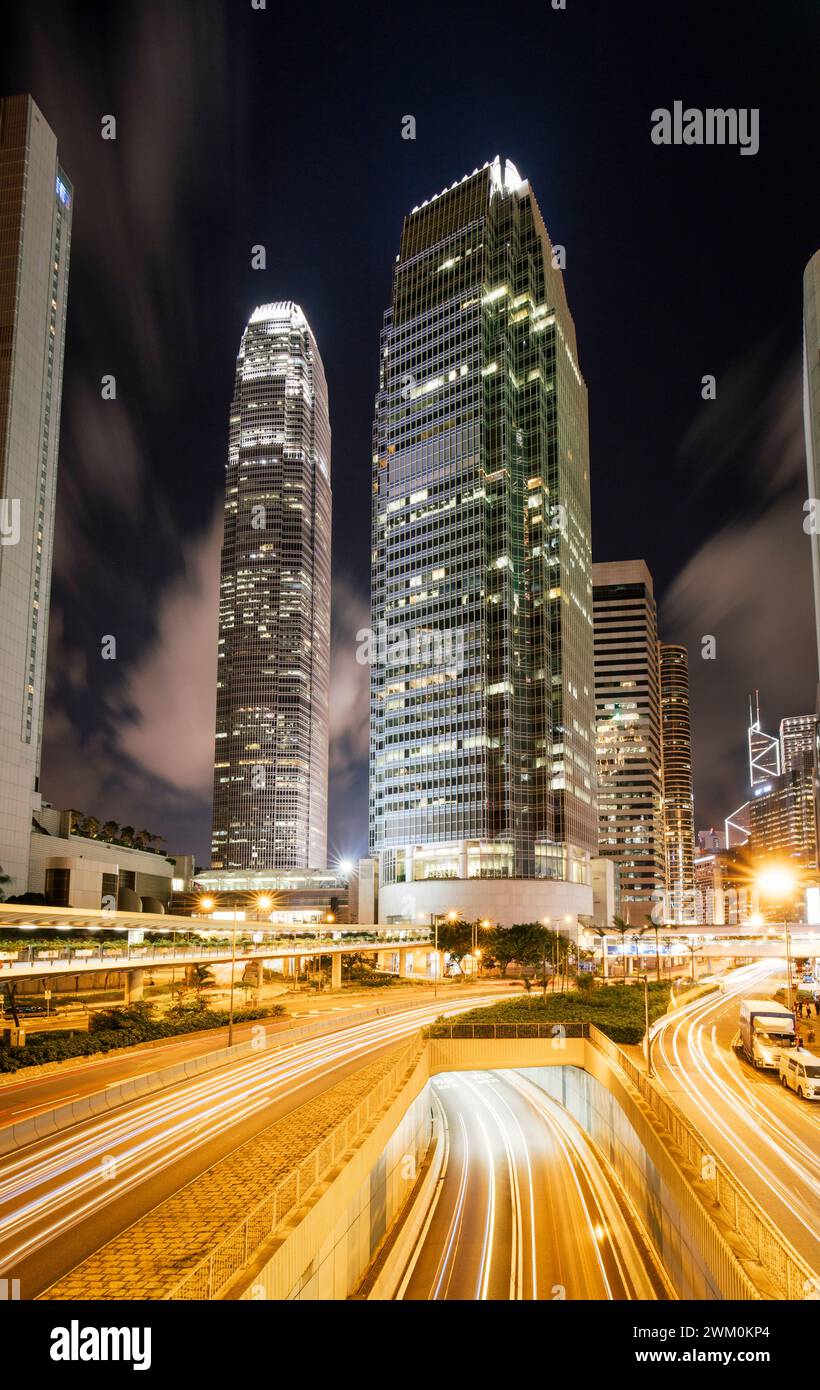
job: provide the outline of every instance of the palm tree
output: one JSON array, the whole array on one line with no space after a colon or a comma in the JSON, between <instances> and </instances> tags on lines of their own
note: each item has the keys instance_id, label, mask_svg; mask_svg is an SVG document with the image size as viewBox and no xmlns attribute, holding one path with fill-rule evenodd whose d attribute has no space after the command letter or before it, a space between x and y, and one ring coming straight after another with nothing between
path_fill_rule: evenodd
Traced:
<instances>
[{"instance_id":1,"label":"palm tree","mask_svg":"<svg viewBox=\"0 0 820 1390\"><path fill-rule=\"evenodd\" d=\"M86 837L93 838L97 837L100 831L100 821L96 818L92 816L83 816L81 821L78 826L78 832Z\"/></svg>"},{"instance_id":2,"label":"palm tree","mask_svg":"<svg viewBox=\"0 0 820 1390\"><path fill-rule=\"evenodd\" d=\"M607 939L609 932L609 928L590 925L588 929L600 938L602 946L602 974L605 979L608 974Z\"/></svg>"},{"instance_id":3,"label":"palm tree","mask_svg":"<svg viewBox=\"0 0 820 1390\"><path fill-rule=\"evenodd\" d=\"M103 824L99 833L103 839L110 841L115 839L119 830L119 824L110 819Z\"/></svg>"},{"instance_id":4,"label":"palm tree","mask_svg":"<svg viewBox=\"0 0 820 1390\"><path fill-rule=\"evenodd\" d=\"M626 935L632 930L628 923L620 916L617 915L612 918L612 929L621 936L623 965L623 977L626 981L627 969L627 960L625 951Z\"/></svg>"},{"instance_id":5,"label":"palm tree","mask_svg":"<svg viewBox=\"0 0 820 1390\"><path fill-rule=\"evenodd\" d=\"M132 846L135 833L134 826L128 825L120 828L119 835L119 839L128 846Z\"/></svg>"}]
</instances>

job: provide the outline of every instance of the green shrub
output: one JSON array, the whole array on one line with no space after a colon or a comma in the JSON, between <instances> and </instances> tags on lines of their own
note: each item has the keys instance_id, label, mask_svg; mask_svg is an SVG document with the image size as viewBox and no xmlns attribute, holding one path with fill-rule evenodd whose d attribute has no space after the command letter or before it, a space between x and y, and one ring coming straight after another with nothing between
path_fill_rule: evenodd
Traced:
<instances>
[{"instance_id":1,"label":"green shrub","mask_svg":"<svg viewBox=\"0 0 820 1390\"><path fill-rule=\"evenodd\" d=\"M0 1072L15 1072L23 1068L76 1057L88 1056L128 1047L144 1042L224 1027L229 1021L229 1011L214 1011L198 1006L178 1006L164 1018L152 1018L153 1006L141 1003L121 1008L102 1011L92 1022L92 1030L87 1033L52 1032L31 1034L24 1048L14 1049L0 1043ZM280 1003L272 1006L235 1010L234 1024L283 1015L286 1011Z\"/></svg>"},{"instance_id":2,"label":"green shrub","mask_svg":"<svg viewBox=\"0 0 820 1390\"><path fill-rule=\"evenodd\" d=\"M640 1043L644 1034L644 989L637 985L615 985L601 988L576 990L563 994L512 999L460 1015L457 1022L472 1023L518 1023L591 1022L615 1042L626 1045ZM665 1013L669 998L669 985L653 983L649 987L649 1013L651 1022Z\"/></svg>"}]
</instances>

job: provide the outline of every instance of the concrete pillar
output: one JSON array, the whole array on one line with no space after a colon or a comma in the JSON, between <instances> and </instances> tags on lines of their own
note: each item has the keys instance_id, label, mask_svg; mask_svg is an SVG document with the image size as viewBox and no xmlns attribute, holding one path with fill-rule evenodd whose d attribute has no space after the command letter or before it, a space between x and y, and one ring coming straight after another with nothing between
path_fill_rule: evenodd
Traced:
<instances>
[{"instance_id":1,"label":"concrete pillar","mask_svg":"<svg viewBox=\"0 0 820 1390\"><path fill-rule=\"evenodd\" d=\"M331 957L331 989L340 989L342 984L342 952L335 952Z\"/></svg>"},{"instance_id":2,"label":"concrete pillar","mask_svg":"<svg viewBox=\"0 0 820 1390\"><path fill-rule=\"evenodd\" d=\"M282 958L282 972L285 977L292 977L295 973L295 958L292 956L287 956Z\"/></svg>"},{"instance_id":3,"label":"concrete pillar","mask_svg":"<svg viewBox=\"0 0 820 1390\"><path fill-rule=\"evenodd\" d=\"M428 955L428 976L433 979L441 980L443 973L443 952L433 950Z\"/></svg>"},{"instance_id":4,"label":"concrete pillar","mask_svg":"<svg viewBox=\"0 0 820 1390\"><path fill-rule=\"evenodd\" d=\"M608 938L605 937L601 938L602 944L602 973L604 979L608 979L609 975L608 962Z\"/></svg>"},{"instance_id":5,"label":"concrete pillar","mask_svg":"<svg viewBox=\"0 0 820 1390\"><path fill-rule=\"evenodd\" d=\"M459 845L458 856L459 869L458 874L459 879L467 880L468 874L468 858L466 841L461 841Z\"/></svg>"},{"instance_id":6,"label":"concrete pillar","mask_svg":"<svg viewBox=\"0 0 820 1390\"><path fill-rule=\"evenodd\" d=\"M124 995L124 1003L128 1005L143 1000L144 968L135 968L124 973L125 982Z\"/></svg>"}]
</instances>

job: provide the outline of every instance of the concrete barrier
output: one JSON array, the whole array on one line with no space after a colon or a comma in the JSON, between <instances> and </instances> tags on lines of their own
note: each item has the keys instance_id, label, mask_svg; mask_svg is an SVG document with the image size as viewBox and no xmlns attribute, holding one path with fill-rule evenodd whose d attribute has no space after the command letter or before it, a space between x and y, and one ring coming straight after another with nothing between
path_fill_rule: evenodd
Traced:
<instances>
[{"instance_id":1,"label":"concrete barrier","mask_svg":"<svg viewBox=\"0 0 820 1390\"><path fill-rule=\"evenodd\" d=\"M128 1078L100 1092L93 1093L31 1117L0 1128L0 1157L18 1150L138 1099L200 1076L260 1050L257 1040L251 1039L241 1043L217 1049L155 1071ZM318 1036L341 1025L346 1026L403 1011L406 1005L397 1000L394 1005L384 1004L327 1015L268 1036L266 1050L278 1051L307 1037ZM191 1036L180 1034L180 1041ZM264 1026L265 1020L259 1019L260 1026Z\"/></svg>"}]
</instances>

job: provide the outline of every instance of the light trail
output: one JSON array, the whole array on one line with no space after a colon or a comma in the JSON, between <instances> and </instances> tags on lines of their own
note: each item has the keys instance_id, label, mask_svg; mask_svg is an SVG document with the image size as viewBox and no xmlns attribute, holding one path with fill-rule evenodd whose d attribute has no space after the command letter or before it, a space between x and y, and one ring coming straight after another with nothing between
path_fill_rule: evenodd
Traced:
<instances>
[{"instance_id":1,"label":"light trail","mask_svg":"<svg viewBox=\"0 0 820 1390\"><path fill-rule=\"evenodd\" d=\"M329 1085L350 1062L399 1043L442 1014L453 1015L495 1000L493 995L473 995L456 1005L426 1004L298 1042L280 1044L155 1095L138 1100L33 1145L0 1163L0 1270L16 1275L20 1263L53 1244L59 1260L59 1243L69 1231L89 1222L112 1204L201 1149L204 1167L209 1165L208 1144L225 1139L226 1131L254 1119L271 1106L298 1100L299 1092L319 1081ZM156 1204L146 1187L145 1211Z\"/></svg>"},{"instance_id":2,"label":"light trail","mask_svg":"<svg viewBox=\"0 0 820 1390\"><path fill-rule=\"evenodd\" d=\"M405 1299L538 1300L540 1289L549 1289L551 1296L610 1300L657 1297L657 1270L648 1271L622 1208L623 1196L595 1145L580 1132L571 1116L522 1072L502 1071L446 1074L432 1083L445 1109L452 1144L438 1189L396 1296ZM564 1268L570 1271L568 1287L563 1278Z\"/></svg>"},{"instance_id":3,"label":"light trail","mask_svg":"<svg viewBox=\"0 0 820 1390\"><path fill-rule=\"evenodd\" d=\"M815 1268L820 1254L817 1226L820 1155L814 1142L819 1118L804 1104L761 1077L751 1082L744 1062L717 1039L717 1027L729 1008L759 987L771 974L771 961L739 968L725 979L725 993L705 997L661 1021L653 1031L657 1079L692 1117L708 1141L714 1136L715 1150L763 1205L772 1218L799 1247L801 1253ZM810 1131L809 1141L796 1130Z\"/></svg>"}]
</instances>

